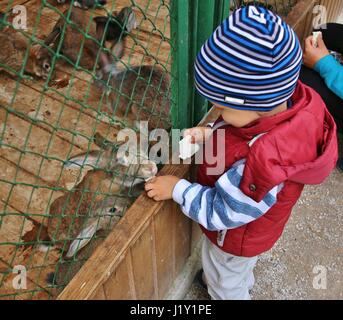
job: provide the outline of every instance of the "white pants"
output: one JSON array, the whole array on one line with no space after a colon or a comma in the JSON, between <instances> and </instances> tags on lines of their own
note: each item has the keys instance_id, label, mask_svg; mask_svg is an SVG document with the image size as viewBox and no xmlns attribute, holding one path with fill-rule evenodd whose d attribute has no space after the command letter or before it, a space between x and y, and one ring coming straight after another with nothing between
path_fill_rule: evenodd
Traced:
<instances>
[{"instance_id":1,"label":"white pants","mask_svg":"<svg viewBox=\"0 0 343 320\"><path fill-rule=\"evenodd\" d=\"M257 257L247 258L232 255L221 250L213 244L205 236L202 249L202 262L205 278L208 288L208 292L213 300L250 300L249 290L253 287L255 281L254 277L253 270L257 261Z\"/></svg>"}]
</instances>

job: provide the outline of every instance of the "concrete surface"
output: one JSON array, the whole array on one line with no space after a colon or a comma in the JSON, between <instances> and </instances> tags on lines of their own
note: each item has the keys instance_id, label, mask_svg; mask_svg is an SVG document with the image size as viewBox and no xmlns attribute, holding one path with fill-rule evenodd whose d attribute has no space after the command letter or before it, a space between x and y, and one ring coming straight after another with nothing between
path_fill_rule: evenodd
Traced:
<instances>
[{"instance_id":1,"label":"concrete surface","mask_svg":"<svg viewBox=\"0 0 343 320\"><path fill-rule=\"evenodd\" d=\"M252 291L252 299L343 299L343 172L337 168L322 186L306 186L301 198L294 209L283 235L271 251L261 255L255 270L256 283ZM184 299L188 300L193 299L199 300L208 299L207 293L194 282ZM317 275L324 276L327 274L326 289L316 289L318 282ZM342 139L340 135L340 146L342 150ZM321 282L323 288L325 283Z\"/></svg>"}]
</instances>

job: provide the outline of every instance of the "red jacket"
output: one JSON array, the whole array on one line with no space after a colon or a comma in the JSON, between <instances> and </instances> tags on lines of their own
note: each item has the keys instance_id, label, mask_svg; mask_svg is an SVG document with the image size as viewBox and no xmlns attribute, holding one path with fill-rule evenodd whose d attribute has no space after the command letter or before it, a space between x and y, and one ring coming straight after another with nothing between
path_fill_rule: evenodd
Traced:
<instances>
[{"instance_id":1,"label":"red jacket","mask_svg":"<svg viewBox=\"0 0 343 320\"><path fill-rule=\"evenodd\" d=\"M237 161L243 158L247 159L240 187L243 192L257 202L261 201L268 191L283 182L284 186L277 197L277 202L265 215L250 223L235 229L230 229L226 234L222 250L238 256L252 257L269 250L280 237L293 207L300 196L305 184L319 184L327 177L336 165L338 154L336 131L336 125L320 96L312 89L299 81L292 99L293 106L288 110L273 116L260 119L243 128L236 128L229 125L225 126L225 166L227 170ZM198 183L213 187L220 176L208 176L205 171L208 166L205 159L204 164L199 166L198 175ZM217 233L202 228L203 232L217 246ZM251 148L247 145L253 138L262 133L267 133L259 138ZM207 143L212 143L215 156L217 147L214 139Z\"/></svg>"}]
</instances>

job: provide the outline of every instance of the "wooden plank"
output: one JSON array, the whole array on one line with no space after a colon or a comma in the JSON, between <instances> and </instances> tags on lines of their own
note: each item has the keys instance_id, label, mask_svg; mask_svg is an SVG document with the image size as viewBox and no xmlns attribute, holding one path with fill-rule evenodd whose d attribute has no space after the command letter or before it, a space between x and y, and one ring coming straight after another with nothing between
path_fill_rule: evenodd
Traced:
<instances>
[{"instance_id":1,"label":"wooden plank","mask_svg":"<svg viewBox=\"0 0 343 320\"><path fill-rule=\"evenodd\" d=\"M175 236L174 234L175 244L174 248L175 252L175 262L174 260L175 266L174 273L175 278L182 270L182 269L185 264L187 259L190 255L191 237L191 220L184 215L181 211L179 206L177 203L173 202L170 207L170 212L174 217L174 228Z\"/></svg>"},{"instance_id":2,"label":"wooden plank","mask_svg":"<svg viewBox=\"0 0 343 320\"><path fill-rule=\"evenodd\" d=\"M336 1L328 0L321 0L320 3L322 5L326 7L327 13L327 21L328 23L333 22L337 22L337 18L339 17L342 12L343 8L343 0L334 0Z\"/></svg>"},{"instance_id":3,"label":"wooden plank","mask_svg":"<svg viewBox=\"0 0 343 320\"><path fill-rule=\"evenodd\" d=\"M173 216L170 212L171 206L170 202L167 202L161 209L158 215L156 215L153 222L156 252L157 275L158 291L158 298L161 299L164 297L171 285L173 280L174 268L174 258L172 244Z\"/></svg>"},{"instance_id":4,"label":"wooden plank","mask_svg":"<svg viewBox=\"0 0 343 320\"><path fill-rule=\"evenodd\" d=\"M4 216L0 216L0 256L3 262L1 262L6 268L11 265L14 258L14 253L18 245L24 241L21 238L22 235L32 230L34 226L32 222L23 215L13 208L7 205L0 201L0 214L7 214Z\"/></svg>"},{"instance_id":5,"label":"wooden plank","mask_svg":"<svg viewBox=\"0 0 343 320\"><path fill-rule=\"evenodd\" d=\"M154 282L153 261L153 256L155 253L153 252L152 233L151 224L145 230L143 234L137 239L131 248L130 252L132 261L134 280L137 297L137 299L142 300L153 299L157 299L157 293L155 290Z\"/></svg>"},{"instance_id":6,"label":"wooden plank","mask_svg":"<svg viewBox=\"0 0 343 320\"><path fill-rule=\"evenodd\" d=\"M81 153L83 150L75 146L55 135L16 116L7 113L4 109L0 109L0 121L3 125L0 125L4 130L0 130L3 134L2 145L0 149L0 156L10 161L14 164L19 166L42 180L64 188L69 189L77 183L78 178L75 171L63 169L64 161Z\"/></svg>"},{"instance_id":7,"label":"wooden plank","mask_svg":"<svg viewBox=\"0 0 343 320\"><path fill-rule=\"evenodd\" d=\"M123 261L119 265L107 281L103 284L105 295L108 300L129 300L136 299L135 290L133 285L133 279L131 259L128 253Z\"/></svg>"},{"instance_id":8,"label":"wooden plank","mask_svg":"<svg viewBox=\"0 0 343 320\"><path fill-rule=\"evenodd\" d=\"M20 83L16 91L17 82L7 78L3 75L0 75L0 84L4 84L4 89L0 91L0 104L13 106L16 112L19 112L33 120L37 120L36 125L50 132L53 132L63 139L85 151L90 147L93 135L97 132L111 140L115 140L116 135L118 130L115 129L107 123L103 123L100 119L96 120L80 107L74 104L74 109L63 101L50 98L47 94L43 94L30 88Z\"/></svg>"},{"instance_id":9,"label":"wooden plank","mask_svg":"<svg viewBox=\"0 0 343 320\"><path fill-rule=\"evenodd\" d=\"M92 300L107 300L106 293L105 295L104 287L102 286L100 286L98 290L92 298Z\"/></svg>"},{"instance_id":10,"label":"wooden plank","mask_svg":"<svg viewBox=\"0 0 343 320\"><path fill-rule=\"evenodd\" d=\"M49 209L49 205L57 198L63 195L63 193L59 191L49 189L48 185L42 181L34 177L30 174L7 161L0 158L0 167L5 169L0 171L0 199L4 202L9 204L18 211L30 214L32 219L38 222L42 221L44 217L43 215L47 213Z\"/></svg>"},{"instance_id":11,"label":"wooden plank","mask_svg":"<svg viewBox=\"0 0 343 320\"><path fill-rule=\"evenodd\" d=\"M27 218L27 217L8 205L6 205L0 201L0 244L5 242L10 243L16 243L21 242L21 235L33 229L33 225L32 221ZM0 256L3 260L4 254L0 253ZM6 214L3 216L1 215ZM0 251L1 252L1 246Z\"/></svg>"}]
</instances>

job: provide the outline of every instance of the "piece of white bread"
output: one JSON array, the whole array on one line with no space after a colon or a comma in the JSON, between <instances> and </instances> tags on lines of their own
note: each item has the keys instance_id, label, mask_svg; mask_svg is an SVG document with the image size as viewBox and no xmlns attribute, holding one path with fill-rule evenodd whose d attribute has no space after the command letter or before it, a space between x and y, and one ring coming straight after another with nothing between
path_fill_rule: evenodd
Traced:
<instances>
[{"instance_id":1,"label":"piece of white bread","mask_svg":"<svg viewBox=\"0 0 343 320\"><path fill-rule=\"evenodd\" d=\"M313 42L315 47L318 47L318 39L319 35L322 35L322 32L318 31L320 32L313 32Z\"/></svg>"},{"instance_id":2,"label":"piece of white bread","mask_svg":"<svg viewBox=\"0 0 343 320\"><path fill-rule=\"evenodd\" d=\"M199 145L195 143L191 143L191 136L187 135L186 137L179 142L179 157L183 160L190 158L197 152L199 151L200 147Z\"/></svg>"}]
</instances>

